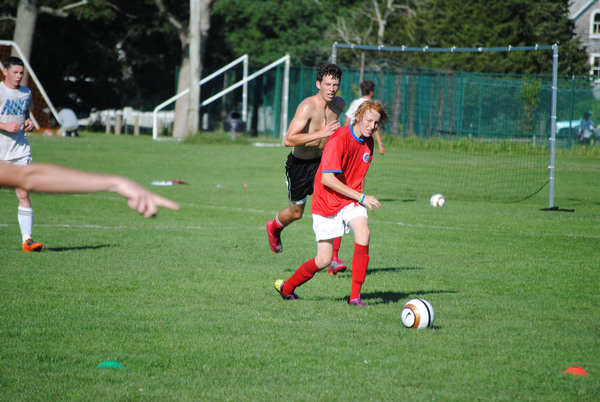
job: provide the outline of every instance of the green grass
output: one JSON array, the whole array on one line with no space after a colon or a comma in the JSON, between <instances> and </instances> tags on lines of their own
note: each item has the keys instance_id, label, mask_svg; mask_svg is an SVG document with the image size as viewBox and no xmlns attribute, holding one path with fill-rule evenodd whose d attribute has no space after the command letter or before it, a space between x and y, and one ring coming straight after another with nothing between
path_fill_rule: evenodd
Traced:
<instances>
[{"instance_id":1,"label":"green grass","mask_svg":"<svg viewBox=\"0 0 600 402\"><path fill-rule=\"evenodd\" d=\"M244 142L228 145L216 141L183 143L153 142L150 138L83 133L80 139L30 136L34 159L97 172L124 174L149 187L152 180L182 179L190 184L151 188L183 204L179 212L162 210L155 219L145 220L127 207L124 200L113 194L66 195L31 195L35 213L34 236L45 244L43 253L21 253L14 190L0 189L0 399L9 400L432 400L598 400L600 393L600 257L600 195L598 158L568 154L557 157L556 205L575 212L545 212L549 195L545 190L520 203L471 199L446 193L447 203L442 209L429 207L429 193L407 195L402 187L380 180L372 193L382 192L382 209L371 213L371 261L363 292L366 309L348 307L351 273L330 277L323 272L297 290L302 300L284 303L271 286L275 279L285 279L316 252L310 214L283 231L284 253L275 256L268 248L263 224L287 203L283 166L288 150L280 147L256 147ZM399 318L403 304L414 296L427 299L436 310L433 330L405 330ZM350 263L353 249L351 235L342 240L341 258ZM400 158L413 150L390 145L384 158ZM582 366L589 374L588 378L560 374L570 366ZM101 362L115 360L125 369L96 368ZM435 171L426 170L421 181L438 180ZM402 182L404 171L395 172Z\"/></svg>"}]
</instances>

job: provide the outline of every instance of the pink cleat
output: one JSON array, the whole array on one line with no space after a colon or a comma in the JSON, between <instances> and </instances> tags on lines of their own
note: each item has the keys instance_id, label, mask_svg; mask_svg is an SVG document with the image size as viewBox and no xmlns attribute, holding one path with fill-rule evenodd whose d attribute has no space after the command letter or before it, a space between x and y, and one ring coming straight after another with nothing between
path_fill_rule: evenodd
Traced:
<instances>
[{"instance_id":1,"label":"pink cleat","mask_svg":"<svg viewBox=\"0 0 600 402\"><path fill-rule=\"evenodd\" d=\"M328 271L329 275L337 275L337 273L344 272L346 271L347 267L342 260L341 261L338 257L334 257L329 267L328 266Z\"/></svg>"},{"instance_id":2,"label":"pink cleat","mask_svg":"<svg viewBox=\"0 0 600 402\"><path fill-rule=\"evenodd\" d=\"M275 223L273 220L269 220L266 224L266 228L268 236L269 245L272 251L276 253L282 253L282 246L280 236L280 230L277 235L273 234L275 230Z\"/></svg>"},{"instance_id":3,"label":"pink cleat","mask_svg":"<svg viewBox=\"0 0 600 402\"><path fill-rule=\"evenodd\" d=\"M359 298L356 298L349 300L348 304L352 306L368 307L360 300L362 299Z\"/></svg>"}]
</instances>

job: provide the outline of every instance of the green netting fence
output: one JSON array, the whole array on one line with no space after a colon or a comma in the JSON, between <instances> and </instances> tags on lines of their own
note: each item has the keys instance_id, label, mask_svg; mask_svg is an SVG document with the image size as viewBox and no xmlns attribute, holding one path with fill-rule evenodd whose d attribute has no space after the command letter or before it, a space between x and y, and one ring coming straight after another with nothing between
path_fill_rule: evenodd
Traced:
<instances>
[{"instance_id":1,"label":"green netting fence","mask_svg":"<svg viewBox=\"0 0 600 402\"><path fill-rule=\"evenodd\" d=\"M552 75L514 75L437 71L411 67L380 70L361 70L342 67L344 71L339 93L348 104L359 95L359 79L375 81L376 87L375 98L388 106L392 120L383 133L389 150L385 156L375 158L368 183L389 198L418 199L440 192L450 199L497 199L512 202L523 200L540 192L549 182L549 140L551 128ZM278 67L249 83L246 134L252 136L258 135L279 138L303 99L316 93L316 67L293 66L290 72L288 118L283 126L281 109L284 67ZM569 147L579 142L579 122L584 111L592 111L592 117L600 117L599 92L590 77L561 77L557 80L557 119L556 146ZM210 114L211 129L217 128L229 111L241 108L241 93L237 91L201 111ZM234 71L224 79L221 86L203 87L202 98L207 97L240 79ZM342 113L340 123L346 118Z\"/></svg>"},{"instance_id":2,"label":"green netting fence","mask_svg":"<svg viewBox=\"0 0 600 402\"><path fill-rule=\"evenodd\" d=\"M386 104L391 112L392 120L385 134L397 136L476 138L543 141L550 135L552 75L511 75L437 71L399 67L393 70L372 70L344 69L339 94L348 104L359 95L358 87L361 75L364 80L372 80L377 85L375 98ZM568 77L562 76L558 78L557 99L558 143L569 146L576 142L578 122L585 111L597 112L591 115L600 117L600 106L596 97L600 97L600 89L590 77ZM283 67L279 66L249 83L247 132L251 135L263 135L277 137L281 136L281 108L283 81ZM300 102L305 98L316 93L316 67L292 66L290 70L288 118L283 126L287 126ZM210 129L217 129L230 111L241 110L241 90L224 96L222 102L216 102L202 109L202 114L209 114ZM209 83L202 88L202 97L207 98L240 79L241 73L233 71L220 80Z\"/></svg>"}]
</instances>

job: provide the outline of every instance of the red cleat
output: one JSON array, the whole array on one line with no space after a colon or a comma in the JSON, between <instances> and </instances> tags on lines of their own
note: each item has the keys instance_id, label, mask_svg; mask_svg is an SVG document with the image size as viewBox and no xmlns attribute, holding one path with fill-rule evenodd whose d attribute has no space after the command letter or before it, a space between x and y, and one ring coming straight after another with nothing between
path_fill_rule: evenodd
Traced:
<instances>
[{"instance_id":1,"label":"red cleat","mask_svg":"<svg viewBox=\"0 0 600 402\"><path fill-rule=\"evenodd\" d=\"M269 245L271 249L274 253L282 253L282 246L280 236L280 231L278 231L277 235L273 234L275 230L274 225L275 227L275 223L272 219L266 223L266 227L268 236Z\"/></svg>"}]
</instances>

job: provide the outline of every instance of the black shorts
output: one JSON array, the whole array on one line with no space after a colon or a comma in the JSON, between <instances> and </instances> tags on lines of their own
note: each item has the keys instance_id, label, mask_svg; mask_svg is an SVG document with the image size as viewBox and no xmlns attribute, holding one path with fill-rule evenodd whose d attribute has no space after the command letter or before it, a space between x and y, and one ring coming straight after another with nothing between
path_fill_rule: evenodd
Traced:
<instances>
[{"instance_id":1,"label":"black shorts","mask_svg":"<svg viewBox=\"0 0 600 402\"><path fill-rule=\"evenodd\" d=\"M301 159L297 158L290 153L285 164L286 172L286 180L289 200L293 203L303 203L306 197L313 194L315 176L320 164L321 158L309 159Z\"/></svg>"}]
</instances>

